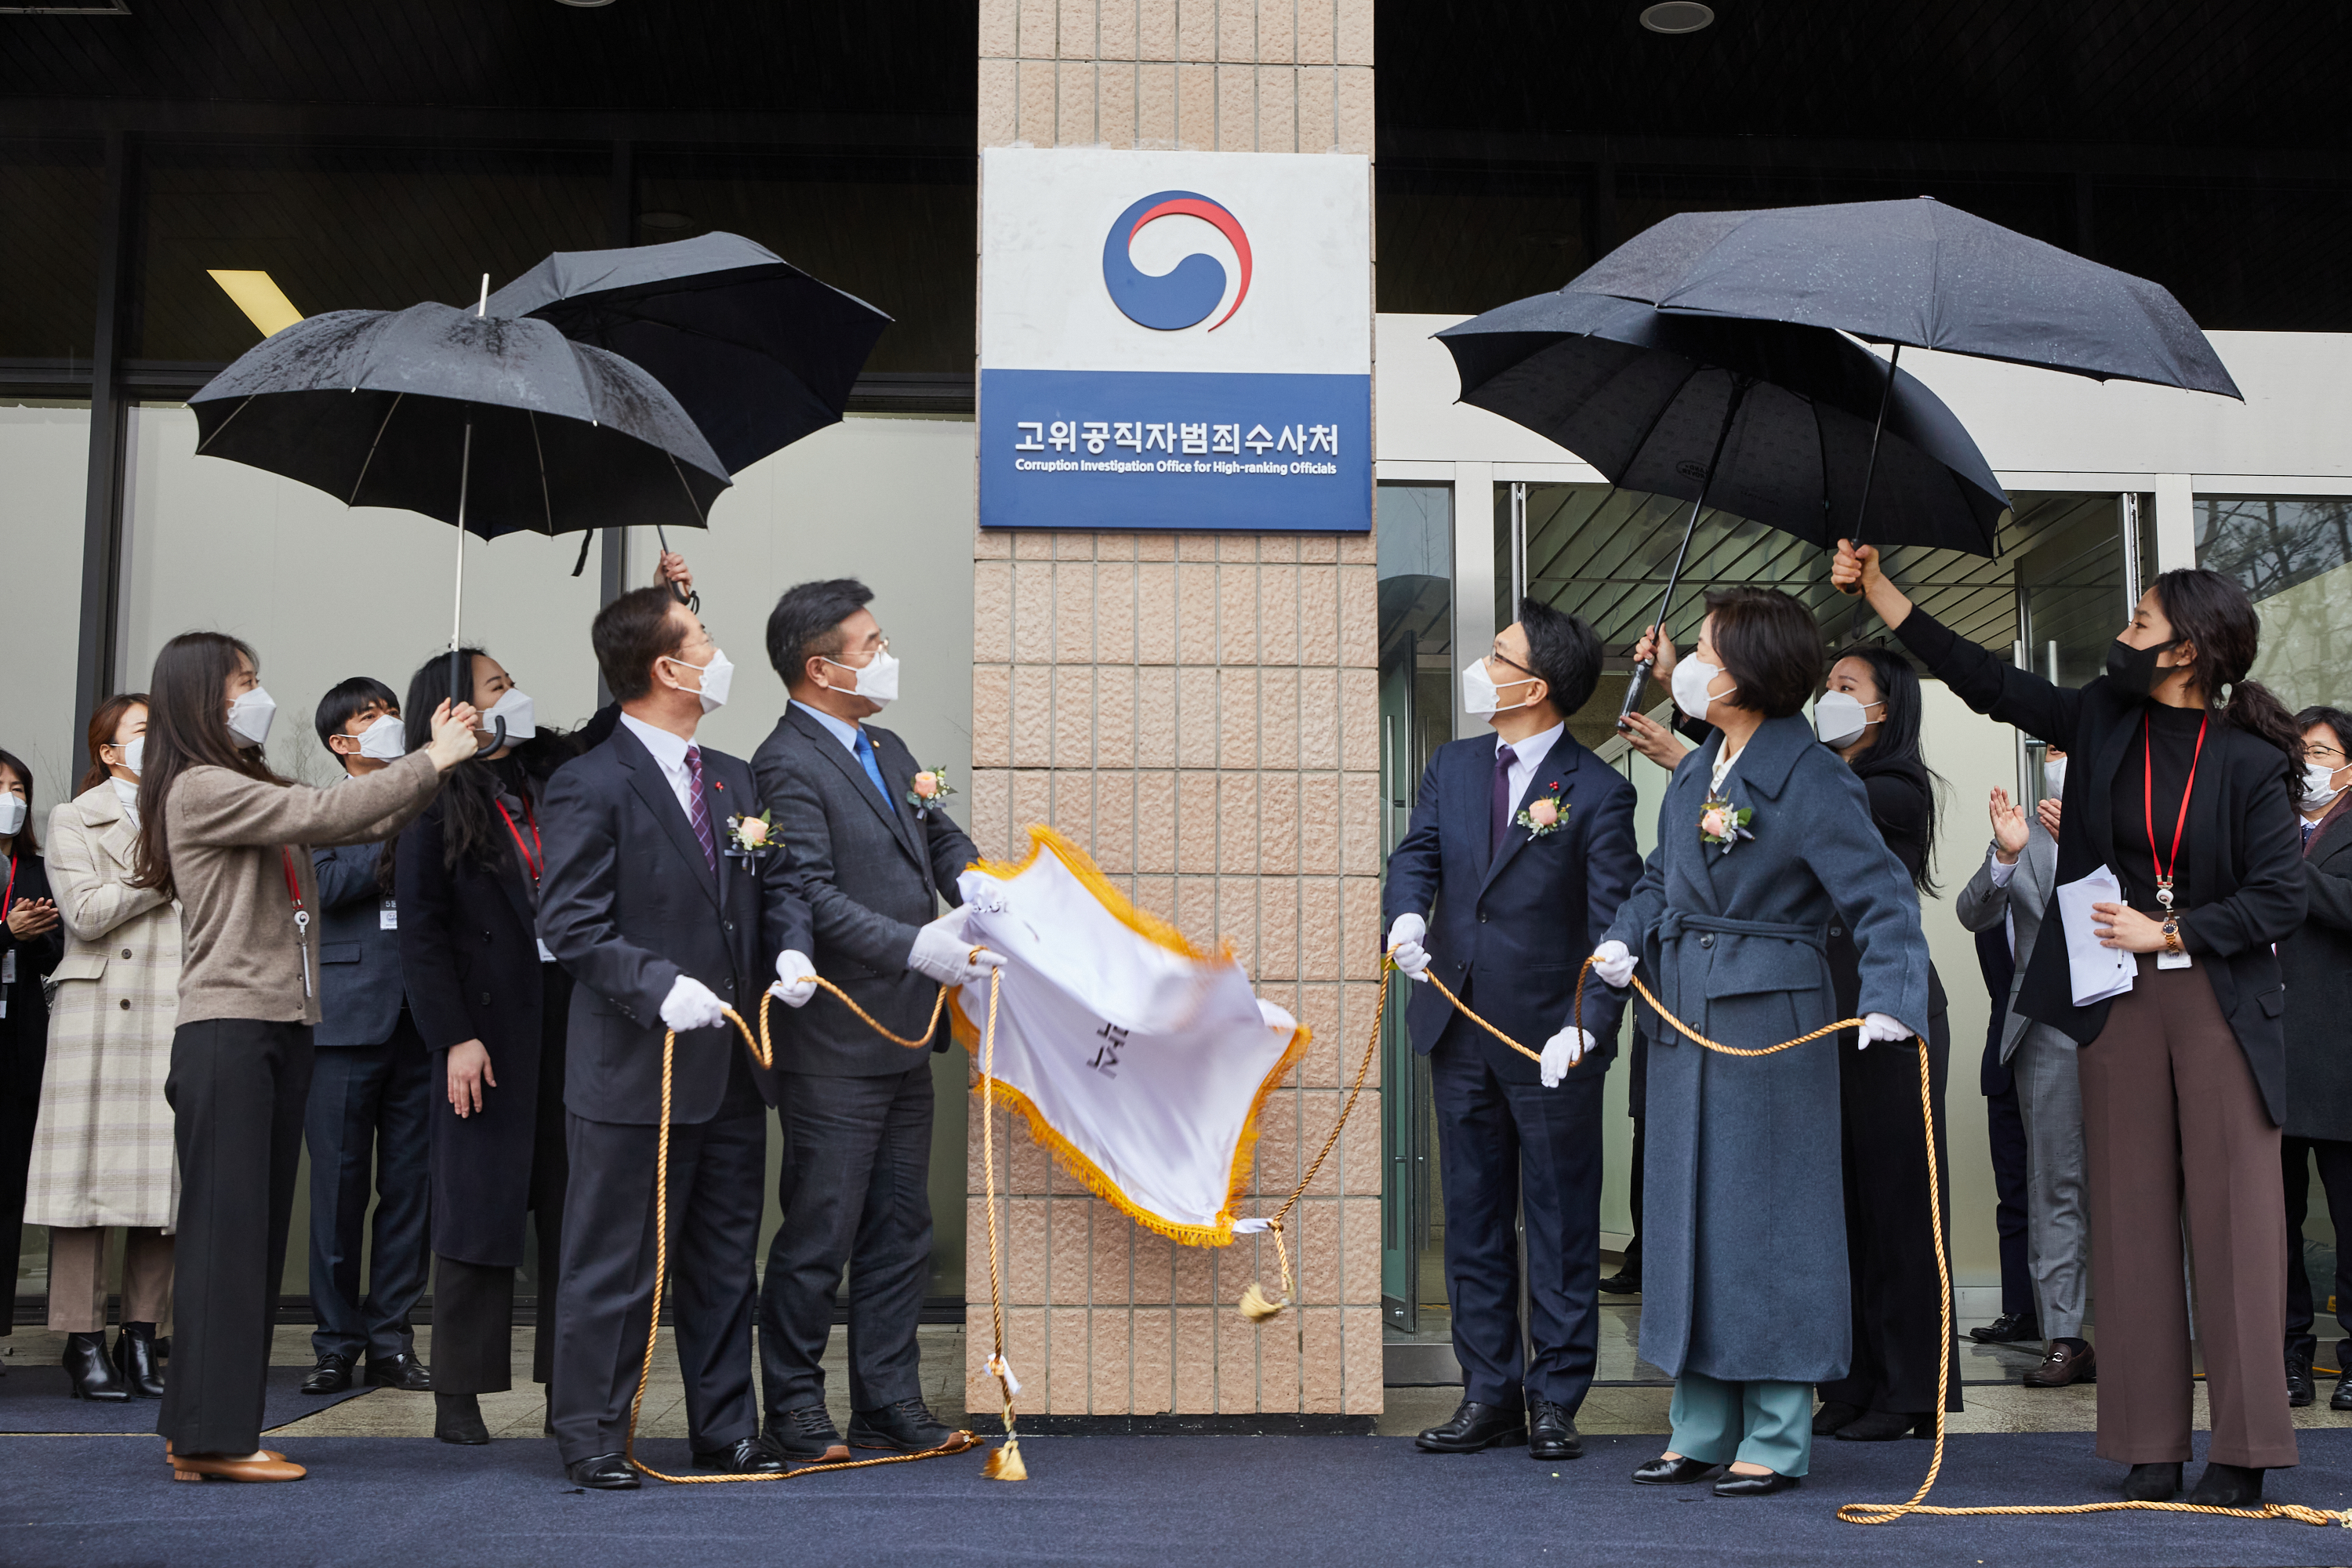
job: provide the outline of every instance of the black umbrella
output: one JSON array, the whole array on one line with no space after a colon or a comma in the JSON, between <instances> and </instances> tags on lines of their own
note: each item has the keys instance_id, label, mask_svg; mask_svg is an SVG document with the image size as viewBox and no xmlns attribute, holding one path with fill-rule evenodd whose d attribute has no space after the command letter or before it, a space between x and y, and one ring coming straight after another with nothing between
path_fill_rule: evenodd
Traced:
<instances>
[{"instance_id":1,"label":"black umbrella","mask_svg":"<svg viewBox=\"0 0 2352 1568\"><path fill-rule=\"evenodd\" d=\"M1436 334L1455 358L1464 401L1515 420L1580 456L1614 484L1693 501L1682 547L1685 553L1705 503L1823 546L1854 528L1873 483L1897 501L1889 542L1994 555L1996 522L2009 501L1979 450L1949 409L1912 375L1883 368L1873 354L1833 331L1769 321L1669 316L1645 305L1566 289L1504 306ZM1655 622L1663 629L1684 558L1678 552ZM1637 665L1622 712L1637 704L1650 668Z\"/></svg>"},{"instance_id":2,"label":"black umbrella","mask_svg":"<svg viewBox=\"0 0 2352 1568\"><path fill-rule=\"evenodd\" d=\"M619 356L569 341L551 325L425 302L400 311L338 311L312 317L278 331L232 363L190 400L198 420L198 453L245 462L324 490L350 504L419 511L459 527L451 648L460 645L465 532L488 539L522 531L548 534L635 523L705 527L710 504L731 481L719 459L675 399L646 373Z\"/></svg>"}]
</instances>

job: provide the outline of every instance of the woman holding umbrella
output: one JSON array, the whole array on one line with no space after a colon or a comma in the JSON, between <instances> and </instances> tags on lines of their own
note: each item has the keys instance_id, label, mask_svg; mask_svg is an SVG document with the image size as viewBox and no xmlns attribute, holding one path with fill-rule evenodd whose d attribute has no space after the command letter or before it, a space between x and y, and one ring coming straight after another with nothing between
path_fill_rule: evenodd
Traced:
<instances>
[{"instance_id":1,"label":"woman holding umbrella","mask_svg":"<svg viewBox=\"0 0 2352 1568\"><path fill-rule=\"evenodd\" d=\"M2092 902L2083 934L2133 958L2127 990L2078 988L2064 942L2036 942L2015 1006L2079 1041L2095 1295L2100 1303L2098 1454L2131 1466L2125 1495L2154 1501L2173 1497L2190 1450L2192 1374L2181 1244L2183 1213L2198 1271L2199 1329L2213 1415L2209 1463L2189 1501L2234 1508L2258 1501L2264 1470L2297 1463L2279 1353L2286 1263L2279 1156L2284 1085L2284 987L2273 946L2299 928L2306 901L2294 805L2301 793L2301 737L2283 705L2247 674L2258 653L2260 621L2243 588L2216 572L2180 568L2158 576L2107 654L2106 673L2078 690L2059 687L1964 639L1921 611L1881 573L1875 550L1841 542L1832 582L1861 593L1907 648L1972 708L2069 752L2056 874L2057 888L2110 870L2123 894Z\"/></svg>"}]
</instances>

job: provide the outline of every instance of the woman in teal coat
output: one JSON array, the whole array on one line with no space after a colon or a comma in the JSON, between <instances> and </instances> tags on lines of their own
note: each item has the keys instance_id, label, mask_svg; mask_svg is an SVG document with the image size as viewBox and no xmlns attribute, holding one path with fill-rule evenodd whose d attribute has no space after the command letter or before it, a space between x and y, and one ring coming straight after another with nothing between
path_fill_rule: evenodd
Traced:
<instances>
[{"instance_id":1,"label":"woman in teal coat","mask_svg":"<svg viewBox=\"0 0 2352 1568\"><path fill-rule=\"evenodd\" d=\"M1661 810L1657 851L1593 958L1602 980L1622 986L1639 963L1663 1004L1693 1030L1725 1046L1752 1049L1796 1038L1838 1017L1825 949L1828 928L1842 915L1860 950L1862 1042L1901 1051L1928 1024L1929 962L1911 880L1874 823L1862 784L1800 714L1821 679L1826 650L1810 614L1786 594L1748 587L1712 591L1696 649L1673 672L1677 706L1716 726L1716 737L1677 766ZM1845 1374L1852 1347L1841 1160L1839 1074L1834 1037L1759 1058L1706 1052L1663 1023L1652 1031L1645 1125L1643 1357L1675 1375L1670 1449L1633 1473L1641 1484L1681 1484L1716 1477L1718 1496L1761 1496L1792 1488L1809 1468L1812 1385Z\"/></svg>"}]
</instances>

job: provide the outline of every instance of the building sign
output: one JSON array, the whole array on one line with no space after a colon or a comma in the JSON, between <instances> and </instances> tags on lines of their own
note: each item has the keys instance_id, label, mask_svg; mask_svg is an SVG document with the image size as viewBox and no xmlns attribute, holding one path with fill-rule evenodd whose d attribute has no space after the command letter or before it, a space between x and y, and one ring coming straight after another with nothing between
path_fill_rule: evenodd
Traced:
<instances>
[{"instance_id":1,"label":"building sign","mask_svg":"<svg viewBox=\"0 0 2352 1568\"><path fill-rule=\"evenodd\" d=\"M1171 531L1367 531L1372 519L1369 162L1357 156L989 148L982 155L982 311L979 399L982 527Z\"/></svg>"}]
</instances>

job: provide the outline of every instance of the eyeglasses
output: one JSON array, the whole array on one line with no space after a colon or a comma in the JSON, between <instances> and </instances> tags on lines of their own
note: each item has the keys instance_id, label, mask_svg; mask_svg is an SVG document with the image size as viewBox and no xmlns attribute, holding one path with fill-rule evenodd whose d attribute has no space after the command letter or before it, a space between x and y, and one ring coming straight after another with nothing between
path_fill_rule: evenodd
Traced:
<instances>
[{"instance_id":1,"label":"eyeglasses","mask_svg":"<svg viewBox=\"0 0 2352 1568\"><path fill-rule=\"evenodd\" d=\"M1532 678L1540 679L1530 668L1510 658L1497 647L1491 650L1489 657L1512 668L1519 669Z\"/></svg>"},{"instance_id":2,"label":"eyeglasses","mask_svg":"<svg viewBox=\"0 0 2352 1568\"><path fill-rule=\"evenodd\" d=\"M2347 759L2347 752L2333 746L2306 744L2305 749L2306 757L2314 759L2335 758L2337 765L2341 765Z\"/></svg>"}]
</instances>

